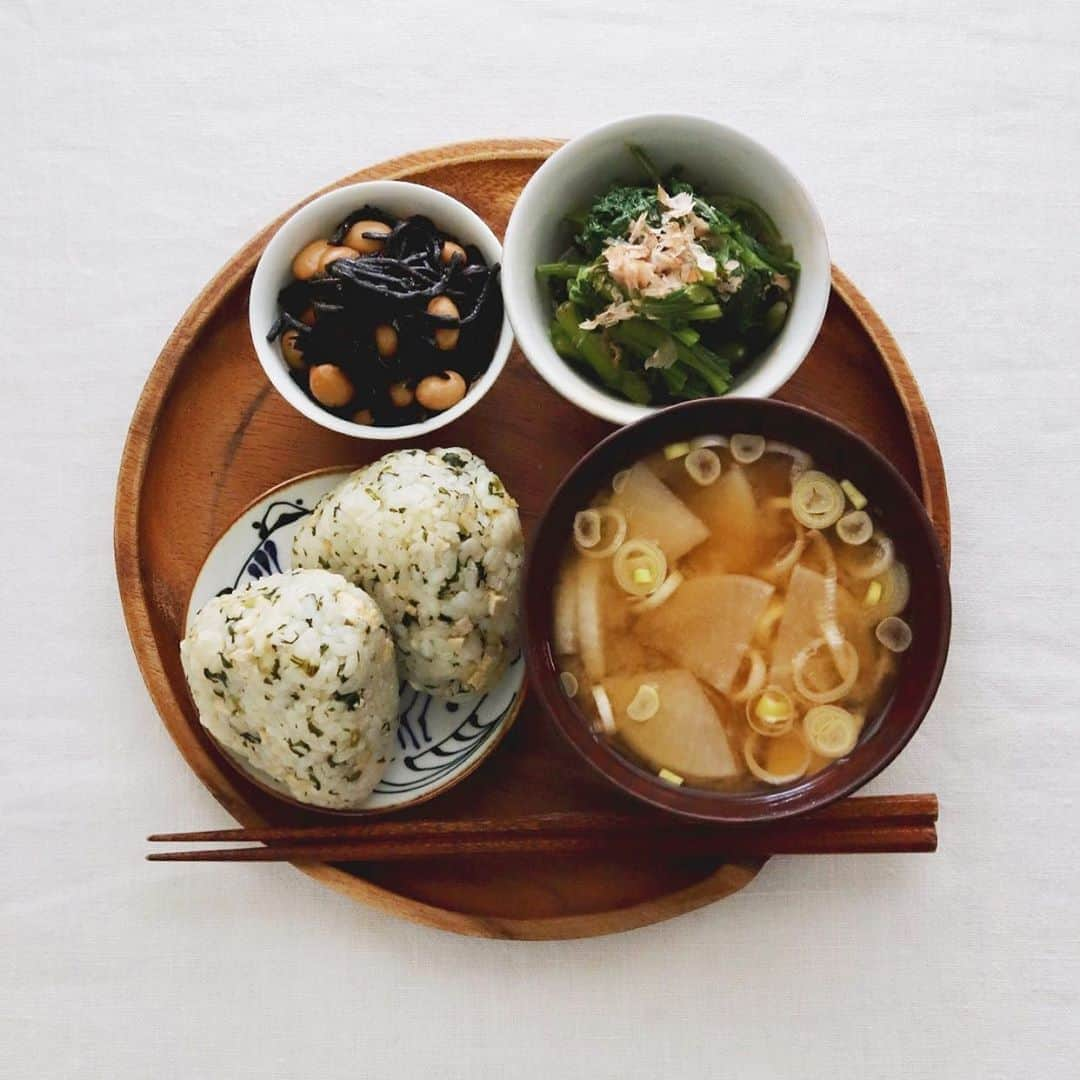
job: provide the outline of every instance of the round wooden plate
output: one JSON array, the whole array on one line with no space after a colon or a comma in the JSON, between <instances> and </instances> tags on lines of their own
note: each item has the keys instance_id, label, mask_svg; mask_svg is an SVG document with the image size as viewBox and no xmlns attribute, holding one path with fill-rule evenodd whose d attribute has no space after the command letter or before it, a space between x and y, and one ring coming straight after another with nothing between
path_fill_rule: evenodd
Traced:
<instances>
[{"instance_id":1,"label":"round wooden plate","mask_svg":"<svg viewBox=\"0 0 1080 1080\"><path fill-rule=\"evenodd\" d=\"M231 767L204 734L188 698L177 654L188 598L203 558L239 510L272 485L314 468L367 463L396 445L352 440L309 423L272 390L255 359L246 318L248 288L256 260L281 218L243 248L206 287L178 324L153 368L132 420L119 475L115 522L116 567L129 634L150 694L167 728L190 766L230 813L244 825L305 823L321 817L277 803ZM646 865L632 860L589 861L477 858L363 866L303 864L297 868L335 889L398 915L455 932L492 937L547 939L597 935L657 922L729 895L751 882L763 861L685 860ZM947 554L950 540L948 499L940 453L928 412L904 358L875 312L847 279L834 269L833 293L822 332L808 360L778 396L829 415L866 437L887 455L925 500ZM419 445L465 445L489 461L519 501L527 536L562 475L611 428L554 395L516 349L491 394L464 417ZM528 698L515 725L484 767L429 806L403 812L399 818L497 816L567 809L612 809L625 798L587 770ZM533 171L560 144L554 140L496 140L452 145L397 158L339 181L403 178L442 189L470 206L501 236L518 193ZM198 827L198 821L163 823L176 828Z\"/></svg>"}]
</instances>

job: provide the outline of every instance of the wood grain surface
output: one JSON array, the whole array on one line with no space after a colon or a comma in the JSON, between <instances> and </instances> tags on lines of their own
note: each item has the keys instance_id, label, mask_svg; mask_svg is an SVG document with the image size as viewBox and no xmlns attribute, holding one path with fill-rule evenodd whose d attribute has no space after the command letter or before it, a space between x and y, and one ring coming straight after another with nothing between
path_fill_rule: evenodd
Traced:
<instances>
[{"instance_id":1,"label":"wood grain surface","mask_svg":"<svg viewBox=\"0 0 1080 1080\"><path fill-rule=\"evenodd\" d=\"M155 706L186 761L226 809L244 826L308 824L326 819L281 805L244 779L206 738L188 698L177 653L188 596L204 557L238 511L267 488L316 467L363 464L394 448L395 443L364 443L316 427L293 410L268 386L249 340L246 313L248 286L258 255L284 215L242 248L199 295L170 336L150 375L133 417L120 468L115 517L115 555L121 596L133 648ZM331 888L405 918L464 934L513 938L567 938L620 931L662 920L726 896L750 883L764 860L677 859L647 862L630 857L608 859L510 860L481 857L357 866L304 864L298 868ZM930 417L906 361L877 315L844 274L834 270L834 287L822 333L805 364L777 396L833 417L877 444L922 497L949 553L949 511L944 472ZM580 456L611 428L554 395L515 348L504 374L488 396L463 418L418 445L465 445L488 460L520 502L527 538L555 485ZM625 810L626 800L581 764L528 699L514 727L482 769L416 814L440 813L449 820L576 810ZM518 192L541 161L560 144L553 140L492 140L452 145L401 157L345 178L339 184L366 179L406 178L444 190L477 211L501 237Z\"/></svg>"}]
</instances>

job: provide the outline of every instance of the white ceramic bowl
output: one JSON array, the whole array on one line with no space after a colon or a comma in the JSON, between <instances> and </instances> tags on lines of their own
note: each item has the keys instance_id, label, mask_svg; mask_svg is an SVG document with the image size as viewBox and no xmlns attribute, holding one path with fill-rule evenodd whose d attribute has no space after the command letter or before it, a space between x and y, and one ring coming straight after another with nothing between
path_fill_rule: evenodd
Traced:
<instances>
[{"instance_id":1,"label":"white ceramic bowl","mask_svg":"<svg viewBox=\"0 0 1080 1080\"><path fill-rule=\"evenodd\" d=\"M358 425L326 411L304 393L290 375L277 343L266 341L266 334L278 315L277 295L292 279L291 262L298 251L313 240L328 237L343 218L368 203L400 218L419 213L432 219L437 226L466 245L475 244L489 265L501 261L502 249L494 233L478 215L457 200L435 189L401 181L369 181L338 188L310 201L288 218L267 244L254 273L249 300L249 326L258 359L275 389L296 409L320 426L359 438L381 440L399 440L417 437L446 426L472 408L490 389L505 365L514 338L505 314L493 357L485 372L469 388L464 398L456 405L419 423L392 427ZM447 367L453 367L452 354L447 354Z\"/></svg>"},{"instance_id":2,"label":"white ceramic bowl","mask_svg":"<svg viewBox=\"0 0 1080 1080\"><path fill-rule=\"evenodd\" d=\"M556 260L572 242L572 228L563 220L566 214L589 203L616 179L635 180L641 173L627 150L628 142L642 146L663 172L677 164L685 167L687 178L710 190L752 197L769 213L802 266L788 319L777 338L736 380L730 396L768 397L787 381L808 354L823 321L830 290L830 258L823 224L805 189L787 167L761 145L733 129L701 117L681 115L649 115L618 120L566 143L541 166L526 185L513 211L504 239L503 298L520 347L541 376L560 394L591 413L618 424L630 424L657 410L615 397L581 376L555 352L548 335L552 314L545 286L534 275L537 264Z\"/></svg>"}]
</instances>

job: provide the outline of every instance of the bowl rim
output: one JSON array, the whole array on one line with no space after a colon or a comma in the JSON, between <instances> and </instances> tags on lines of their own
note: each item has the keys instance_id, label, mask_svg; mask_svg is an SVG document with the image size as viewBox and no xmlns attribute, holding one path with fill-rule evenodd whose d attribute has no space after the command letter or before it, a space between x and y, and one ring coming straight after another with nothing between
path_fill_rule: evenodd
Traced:
<instances>
[{"instance_id":1,"label":"bowl rim","mask_svg":"<svg viewBox=\"0 0 1080 1080\"><path fill-rule=\"evenodd\" d=\"M773 399L738 399L710 398L677 404L614 432L590 449L562 480L537 525L526 561L523 630L528 673L533 691L564 738L593 769L625 794L677 815L728 825L765 823L808 813L841 799L869 782L897 757L921 725L938 691L948 655L951 629L951 592L945 558L933 525L919 497L890 461L863 437L816 411ZM874 732L848 756L795 784L772 791L733 793L667 784L591 732L583 714L562 691L550 639L551 580L537 580L542 562L557 558L566 536L554 514L592 471L622 468L663 443L664 437L655 433L691 417L749 408L823 427L831 437L857 445L873 466L888 476L903 505L888 511L890 517L906 512L926 555L921 593L935 596L939 617L928 644L929 664L916 673L921 679L905 716L890 723L903 672ZM708 425L719 432L738 430L718 417Z\"/></svg>"},{"instance_id":2,"label":"bowl rim","mask_svg":"<svg viewBox=\"0 0 1080 1080\"><path fill-rule=\"evenodd\" d=\"M528 279L517 271L513 254L519 236L528 232L536 216L533 205L539 188L567 159L590 151L595 144L625 129L645 124L664 125L689 122L709 129L714 137L744 146L767 163L770 169L785 177L802 201L801 211L822 247L823 267L822 281L816 290L803 289L809 320L804 340L791 344L783 363L774 364L775 353L749 376L757 384L748 393L741 384L734 387L724 397L769 397L794 375L809 353L819 333L825 317L831 290L831 262L827 233L821 216L806 186L782 158L745 132L701 114L667 112L624 115L569 140L548 157L529 179L516 200L504 234L504 250L510 254L504 258L504 305L519 345L533 368L555 391L589 413L611 422L626 425L661 411L665 406L644 406L625 401L576 373L555 351L546 335L529 325ZM787 327L783 329L776 342L783 342ZM775 369L772 377L764 378L768 370Z\"/></svg>"},{"instance_id":3,"label":"bowl rim","mask_svg":"<svg viewBox=\"0 0 1080 1080\"><path fill-rule=\"evenodd\" d=\"M474 243L483 250L489 264L503 263L503 247L493 230L477 213L464 203L439 189L403 180L365 180L336 187L305 202L277 226L260 255L252 277L248 299L248 323L251 340L261 367L274 388L289 404L307 418L324 428L356 438L377 441L395 441L417 438L443 428L465 414L485 396L501 373L510 355L514 339L504 294L500 331L490 363L481 376L470 385L463 399L453 407L417 423L392 427L357 424L328 412L308 397L293 381L282 357L265 337L266 329L256 326L253 297L270 289L271 263L281 255L291 228L333 203L350 201L355 198L375 203L379 192L396 191L410 196L419 203L413 212L431 216L439 226L438 209L452 207L468 221L474 233L465 237L465 242ZM289 240L288 262L295 253Z\"/></svg>"}]
</instances>

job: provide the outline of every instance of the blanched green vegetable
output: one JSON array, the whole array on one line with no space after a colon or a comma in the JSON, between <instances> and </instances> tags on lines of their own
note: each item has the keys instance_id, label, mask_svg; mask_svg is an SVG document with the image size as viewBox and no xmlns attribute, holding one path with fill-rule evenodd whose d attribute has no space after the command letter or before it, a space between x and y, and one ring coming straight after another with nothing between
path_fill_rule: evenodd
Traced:
<instances>
[{"instance_id":1,"label":"blanched green vegetable","mask_svg":"<svg viewBox=\"0 0 1080 1080\"><path fill-rule=\"evenodd\" d=\"M609 344L601 333L580 330L581 314L573 303L567 302L559 306L556 312L556 325L562 335L561 340L564 347L572 350L576 359L589 367L605 386L619 393L630 401L640 404L650 404L651 396L648 384L640 374L617 363Z\"/></svg>"},{"instance_id":2,"label":"blanched green vegetable","mask_svg":"<svg viewBox=\"0 0 1080 1080\"><path fill-rule=\"evenodd\" d=\"M735 376L782 331L790 310L799 267L769 215L752 200L738 195L702 196L676 172L662 177L641 149L628 148L647 178L648 184L615 183L586 209L567 216L574 229L574 248L556 262L538 265L536 273L549 289L556 312L550 336L558 354L610 390L635 402L661 404L693 397L725 394Z\"/></svg>"}]
</instances>

